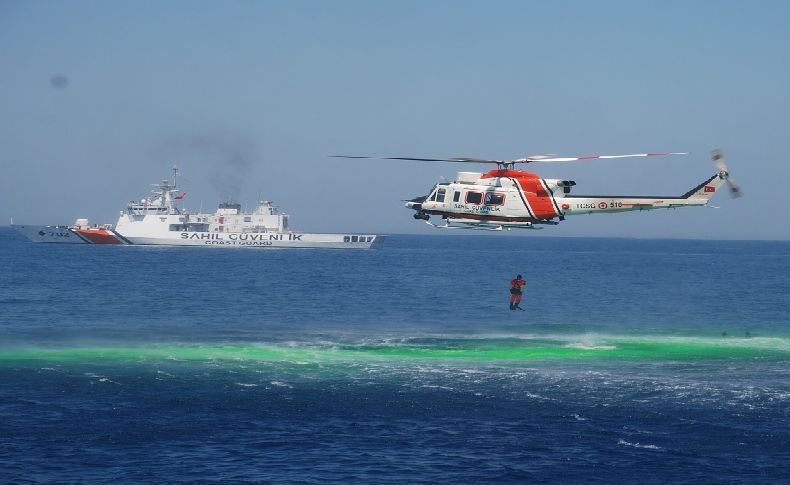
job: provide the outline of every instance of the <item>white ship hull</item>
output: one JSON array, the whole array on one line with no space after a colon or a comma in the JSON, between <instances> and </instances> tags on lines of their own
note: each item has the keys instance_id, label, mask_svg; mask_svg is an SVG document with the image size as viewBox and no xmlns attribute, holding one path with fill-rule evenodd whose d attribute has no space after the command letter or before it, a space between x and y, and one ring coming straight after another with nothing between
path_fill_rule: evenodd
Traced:
<instances>
[{"instance_id":1,"label":"white ship hull","mask_svg":"<svg viewBox=\"0 0 790 485\"><path fill-rule=\"evenodd\" d=\"M38 243L55 243L78 244L84 244L89 242L72 231L69 226L63 225L12 225L11 227L19 232L33 242Z\"/></svg>"},{"instance_id":2,"label":"white ship hull","mask_svg":"<svg viewBox=\"0 0 790 485\"><path fill-rule=\"evenodd\" d=\"M180 246L258 248L317 248L340 249L367 249L380 244L383 236L373 235L317 234L301 233L223 233L187 232L164 234L160 236L126 235L115 231L127 244L144 245L157 245Z\"/></svg>"}]
</instances>

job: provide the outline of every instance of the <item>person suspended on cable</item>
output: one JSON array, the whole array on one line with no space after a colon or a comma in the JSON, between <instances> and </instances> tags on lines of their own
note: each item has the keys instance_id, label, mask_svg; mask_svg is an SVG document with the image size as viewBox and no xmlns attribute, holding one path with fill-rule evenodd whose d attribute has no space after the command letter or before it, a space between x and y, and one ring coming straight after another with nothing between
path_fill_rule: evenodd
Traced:
<instances>
[{"instance_id":1,"label":"person suspended on cable","mask_svg":"<svg viewBox=\"0 0 790 485\"><path fill-rule=\"evenodd\" d=\"M519 305L521 301L526 281L522 279L522 275L518 274L515 279L511 280L510 285L511 285L510 290L511 295L510 302L510 310L517 310L515 309L523 310Z\"/></svg>"}]
</instances>

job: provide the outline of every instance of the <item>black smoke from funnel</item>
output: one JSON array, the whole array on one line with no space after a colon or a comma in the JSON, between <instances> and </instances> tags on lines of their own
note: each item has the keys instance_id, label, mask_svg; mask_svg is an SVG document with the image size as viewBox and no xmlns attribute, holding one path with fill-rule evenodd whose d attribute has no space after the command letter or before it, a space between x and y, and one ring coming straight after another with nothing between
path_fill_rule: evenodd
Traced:
<instances>
[{"instance_id":1,"label":"black smoke from funnel","mask_svg":"<svg viewBox=\"0 0 790 485\"><path fill-rule=\"evenodd\" d=\"M223 134L185 134L171 136L162 141L161 150L157 150L168 163L178 165L186 177L191 178L202 176L208 177L211 184L222 201L229 202L238 201L243 183L249 175L257 156L255 142L243 136Z\"/></svg>"}]
</instances>

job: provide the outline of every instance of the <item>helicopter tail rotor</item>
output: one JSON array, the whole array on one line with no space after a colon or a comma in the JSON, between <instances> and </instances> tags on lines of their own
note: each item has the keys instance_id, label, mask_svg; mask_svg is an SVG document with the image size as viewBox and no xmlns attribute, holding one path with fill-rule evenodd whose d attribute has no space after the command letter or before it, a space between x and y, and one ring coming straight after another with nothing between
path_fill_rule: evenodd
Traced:
<instances>
[{"instance_id":1,"label":"helicopter tail rotor","mask_svg":"<svg viewBox=\"0 0 790 485\"><path fill-rule=\"evenodd\" d=\"M724 180L728 187L731 195L734 198L741 197L742 195L740 188L730 176L729 171L724 159L722 152L715 148L712 152L712 160L719 170L719 177Z\"/></svg>"}]
</instances>

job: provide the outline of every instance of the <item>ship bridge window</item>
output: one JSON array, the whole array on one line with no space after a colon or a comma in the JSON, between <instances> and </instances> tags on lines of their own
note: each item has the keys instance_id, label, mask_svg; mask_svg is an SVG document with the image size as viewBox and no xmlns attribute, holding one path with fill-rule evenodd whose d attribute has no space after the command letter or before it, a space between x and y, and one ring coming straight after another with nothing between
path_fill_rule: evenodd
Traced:
<instances>
[{"instance_id":1,"label":"ship bridge window","mask_svg":"<svg viewBox=\"0 0 790 485\"><path fill-rule=\"evenodd\" d=\"M244 218L244 222L249 223L247 222L252 222L252 217L250 216L245 216Z\"/></svg>"},{"instance_id":2,"label":"ship bridge window","mask_svg":"<svg viewBox=\"0 0 790 485\"><path fill-rule=\"evenodd\" d=\"M482 194L479 192L471 192L471 191L466 193L465 203L470 204L480 204L482 200Z\"/></svg>"},{"instance_id":3,"label":"ship bridge window","mask_svg":"<svg viewBox=\"0 0 790 485\"><path fill-rule=\"evenodd\" d=\"M502 205L504 202L504 198L505 198L504 194L492 192L487 192L485 195L485 205Z\"/></svg>"}]
</instances>

